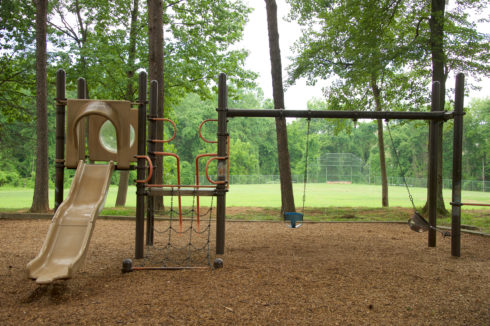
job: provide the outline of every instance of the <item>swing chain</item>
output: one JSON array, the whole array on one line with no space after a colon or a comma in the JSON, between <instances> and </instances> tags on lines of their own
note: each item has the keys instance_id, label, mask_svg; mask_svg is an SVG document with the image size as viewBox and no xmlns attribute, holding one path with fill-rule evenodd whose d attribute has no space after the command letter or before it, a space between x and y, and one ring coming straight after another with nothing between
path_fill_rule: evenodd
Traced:
<instances>
[{"instance_id":1,"label":"swing chain","mask_svg":"<svg viewBox=\"0 0 490 326\"><path fill-rule=\"evenodd\" d=\"M304 183L303 188L302 213L303 211L303 215L305 211L305 207L306 187L307 181L308 165L309 147L309 143L310 127L311 117L307 117L307 128L306 143L305 162L305 166L303 182Z\"/></svg>"},{"instance_id":2,"label":"swing chain","mask_svg":"<svg viewBox=\"0 0 490 326\"><path fill-rule=\"evenodd\" d=\"M408 193L409 199L415 212L417 212L416 206L415 206L413 197L411 193L406 180L405 175L402 170L401 166L398 152L395 146L394 141L392 137L391 131L388 120L386 120L386 124L388 132L390 138L393 151L395 155L396 161L406 189Z\"/></svg>"}]
</instances>

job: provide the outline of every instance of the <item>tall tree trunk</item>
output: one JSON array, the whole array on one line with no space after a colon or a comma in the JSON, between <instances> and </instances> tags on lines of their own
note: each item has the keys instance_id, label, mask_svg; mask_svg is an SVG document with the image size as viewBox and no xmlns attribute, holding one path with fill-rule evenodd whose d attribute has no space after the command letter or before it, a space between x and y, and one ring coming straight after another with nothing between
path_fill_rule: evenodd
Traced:
<instances>
[{"instance_id":1,"label":"tall tree trunk","mask_svg":"<svg viewBox=\"0 0 490 326\"><path fill-rule=\"evenodd\" d=\"M75 12L77 19L78 26L80 35L81 38L77 37L75 33L74 39L78 45L80 56L81 67L80 76L87 78L87 69L88 65L86 56L84 55L88 34L88 28L84 21L82 17L82 9L80 5L80 0L75 0L74 4L75 6ZM86 89L86 94L85 98L87 99L89 98L88 93L88 86Z\"/></svg>"},{"instance_id":2,"label":"tall tree trunk","mask_svg":"<svg viewBox=\"0 0 490 326\"><path fill-rule=\"evenodd\" d=\"M443 111L445 106L445 100L446 82L448 74L445 67L446 61L444 50L444 27L445 5L445 0L431 0L431 16L429 20L430 32L430 41L432 61L432 82L439 81L440 85L440 91L439 98L440 108L431 108L431 110L439 111ZM443 177L442 172L442 155L443 151L442 144L443 133L442 122L437 137L439 142L438 159L438 170L437 181L438 185L437 198L437 213L440 215L446 215L449 213L445 207L442 191L442 181ZM426 212L428 208L428 199L422 212Z\"/></svg>"},{"instance_id":3,"label":"tall tree trunk","mask_svg":"<svg viewBox=\"0 0 490 326\"><path fill-rule=\"evenodd\" d=\"M277 6L275 0L265 0L266 5L268 29L271 70L273 90L274 109L285 109L282 75L282 70L278 28L277 23ZM287 129L285 117L276 119L276 128L278 152L279 169L281 188L282 212L295 212L294 196L293 194L289 152L288 148Z\"/></svg>"},{"instance_id":4,"label":"tall tree trunk","mask_svg":"<svg viewBox=\"0 0 490 326\"><path fill-rule=\"evenodd\" d=\"M47 105L47 40L47 20L48 0L37 0L36 3L36 93L36 104L37 118L36 123L37 145L36 152L37 156L36 165L36 172L34 194L31 209L32 212L47 212L49 209L49 195L48 164L48 128Z\"/></svg>"},{"instance_id":5,"label":"tall tree trunk","mask_svg":"<svg viewBox=\"0 0 490 326\"><path fill-rule=\"evenodd\" d=\"M382 182L382 207L389 207L388 194L388 185L386 167L384 140L383 126L382 119L377 119L378 135L378 141L380 164L380 170ZM371 86L373 94L375 101L376 111L382 111L381 97L380 92L376 79L373 77L371 80Z\"/></svg>"},{"instance_id":6,"label":"tall tree trunk","mask_svg":"<svg viewBox=\"0 0 490 326\"><path fill-rule=\"evenodd\" d=\"M164 117L164 77L163 26L163 5L162 0L148 0L148 21L149 43L149 72L148 70L149 81L154 80L158 81L159 90L158 95L158 113L159 117ZM157 184L163 184L163 160L161 156L156 157L156 167L154 171ZM163 208L163 197L155 197L154 207L156 211ZM163 139L163 123L159 122L157 125L157 139ZM157 151L163 151L163 144L157 144Z\"/></svg>"},{"instance_id":7,"label":"tall tree trunk","mask_svg":"<svg viewBox=\"0 0 490 326\"><path fill-rule=\"evenodd\" d=\"M139 0L133 0L133 7L131 13L130 30L129 37L128 60L127 67L128 65L127 76L127 86L125 99L132 102L134 101L134 80L133 80L136 68L135 66L136 48L137 24L138 20L139 6ZM121 170L117 196L115 206L125 206L127 196L129 177L129 170Z\"/></svg>"}]
</instances>

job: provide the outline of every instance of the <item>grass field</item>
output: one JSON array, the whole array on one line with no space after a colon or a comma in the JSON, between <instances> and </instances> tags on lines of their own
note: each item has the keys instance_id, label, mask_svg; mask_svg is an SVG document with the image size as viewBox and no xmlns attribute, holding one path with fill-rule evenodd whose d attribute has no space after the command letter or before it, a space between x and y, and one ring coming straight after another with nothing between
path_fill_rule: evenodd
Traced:
<instances>
[{"instance_id":1,"label":"grass field","mask_svg":"<svg viewBox=\"0 0 490 326\"><path fill-rule=\"evenodd\" d=\"M328 207L358 207L377 208L381 207L381 187L374 185L340 184L307 184L305 206L313 208ZM232 185L227 196L227 206L234 207L262 207L275 208L280 207L280 189L278 184L268 184L264 185ZM0 188L0 209L26 209L31 206L33 189L23 188ZM391 207L412 207L405 187L391 186L389 190L389 203ZM490 193L463 191L462 196L463 202L484 203L490 203ZM416 207L424 205L426 200L426 188L410 188ZM294 190L296 205L299 210L302 206L303 184L294 184ZM105 207L114 207L117 193L117 187L111 185ZM136 203L135 186L129 188L126 207L135 207ZM451 199L451 192L448 188L443 193L447 207ZM192 197L182 197L183 206L192 206ZM54 190L50 190L50 206L53 206ZM209 202L210 198L200 198L205 203ZM475 207L466 206L465 210L475 209ZM166 203L170 204L171 198L167 198ZM66 194L68 189L64 189Z\"/></svg>"},{"instance_id":2,"label":"grass field","mask_svg":"<svg viewBox=\"0 0 490 326\"><path fill-rule=\"evenodd\" d=\"M305 220L314 221L405 221L413 212L405 187L389 187L389 208L381 208L381 187L373 185L335 184L308 184L306 188L305 215ZM227 218L243 220L278 220L280 216L280 191L278 183L265 185L232 185L227 196ZM33 190L22 188L0 188L0 211L6 212L13 211L27 211L31 205ZM134 186L130 187L125 208L114 208L117 191L117 186L111 186L102 215L125 216L135 216L136 190ZM490 208L464 206L462 212L462 224L474 226L486 233L490 233ZM490 193L463 191L462 196L463 202L484 203L490 203ZM425 204L426 188L410 188L415 204L419 208ZM295 184L294 189L297 211L302 212L303 184ZM178 204L177 198L165 197L165 208L170 208L172 199L175 210ZM450 210L451 191L447 189L443 191L447 209ZM182 197L183 206L189 207L193 205L193 197ZM438 219L438 224L447 226L451 224L450 216ZM201 197L201 207L210 206L211 197ZM50 191L50 206L53 206L54 191Z\"/></svg>"}]
</instances>

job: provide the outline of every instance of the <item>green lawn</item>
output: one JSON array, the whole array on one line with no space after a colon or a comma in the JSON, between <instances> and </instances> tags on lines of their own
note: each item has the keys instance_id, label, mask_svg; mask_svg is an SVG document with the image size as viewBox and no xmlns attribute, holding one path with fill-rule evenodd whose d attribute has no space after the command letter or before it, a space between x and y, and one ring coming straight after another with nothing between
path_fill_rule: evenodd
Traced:
<instances>
[{"instance_id":1,"label":"green lawn","mask_svg":"<svg viewBox=\"0 0 490 326\"><path fill-rule=\"evenodd\" d=\"M362 207L377 208L381 206L381 187L374 185L340 184L307 184L305 207ZM280 190L278 184L268 184L266 185L232 185L227 196L227 206L280 207ZM0 188L0 209L25 209L30 207L32 201L33 189L21 188ZM405 187L389 187L389 203L391 207L412 207ZM463 191L462 195L463 201L479 203L490 203L490 193ZM426 188L410 188L417 207L424 205L426 198ZM302 208L303 184L294 184L295 203L298 208ZM106 202L106 207L114 207L117 190L117 186L111 186ZM134 207L136 202L135 186L129 188L127 203L127 207ZM444 197L448 208L451 197L450 189L444 189ZM182 197L183 206L192 206L192 197ZM210 199L206 197L201 197L202 204L209 203ZM50 191L50 207L54 198L54 190ZM474 207L465 206L464 210L477 209ZM165 201L170 204L171 197ZM177 204L176 197L173 204Z\"/></svg>"},{"instance_id":2,"label":"green lawn","mask_svg":"<svg viewBox=\"0 0 490 326\"><path fill-rule=\"evenodd\" d=\"M413 213L405 187L389 187L389 208L381 208L381 187L372 185L326 184L308 184L306 188L305 220L314 221L405 221ZM265 185L232 185L227 196L227 207L236 207L227 211L227 219L266 220L278 220L280 215L280 191L278 183ZM32 200L33 190L24 188L0 188L0 211L25 211L29 209ZM477 226L482 232L490 233L490 208L464 206L462 212L462 224ZM114 208L117 191L117 186L111 186L102 215L116 215L135 216L135 206L136 198L134 185L129 190L126 208ZM490 193L463 191L462 196L464 202L485 203L490 203ZM426 188L410 188L416 205L420 207L425 204ZM302 212L303 184L295 184L294 189L297 211ZM443 190L447 209L450 210L451 190ZM193 197L182 197L183 206L192 206ZM438 225L451 225L450 216L438 220ZM166 208L170 208L171 200L176 208L179 200L166 197ZM201 197L201 206L209 206L212 197ZM54 192L50 191L50 206L53 207ZM240 209L240 207L256 207L253 209Z\"/></svg>"}]
</instances>

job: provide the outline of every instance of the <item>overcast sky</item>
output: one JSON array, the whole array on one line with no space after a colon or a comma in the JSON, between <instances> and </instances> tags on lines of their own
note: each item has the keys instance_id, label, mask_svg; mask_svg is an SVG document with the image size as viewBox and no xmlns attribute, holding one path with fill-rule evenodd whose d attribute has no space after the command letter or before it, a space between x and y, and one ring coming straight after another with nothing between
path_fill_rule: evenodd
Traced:
<instances>
[{"instance_id":1,"label":"overcast sky","mask_svg":"<svg viewBox=\"0 0 490 326\"><path fill-rule=\"evenodd\" d=\"M245 28L244 38L240 46L249 50L249 56L246 64L248 69L252 70L259 73L258 84L263 90L266 98L272 98L272 84L270 66L266 13L264 0L247 0L248 5L254 9ZM293 44L300 36L300 30L297 24L287 22L283 19L288 15L289 7L285 0L276 0L278 8L278 23L283 72L283 79L286 80L287 76L286 69L290 62L289 57L293 55L290 49ZM304 80L300 80L295 85L288 88L285 93L285 103L286 109L307 109L307 101L314 97L322 98L322 86L326 85L326 82L319 83L315 87L307 86ZM470 98L481 97L490 97L490 79L486 78L480 85L484 88L480 92L470 91ZM448 87L454 88L454 78L448 79ZM490 34L490 23L484 26L486 32Z\"/></svg>"}]
</instances>

